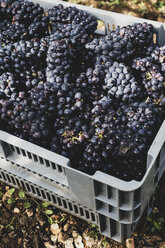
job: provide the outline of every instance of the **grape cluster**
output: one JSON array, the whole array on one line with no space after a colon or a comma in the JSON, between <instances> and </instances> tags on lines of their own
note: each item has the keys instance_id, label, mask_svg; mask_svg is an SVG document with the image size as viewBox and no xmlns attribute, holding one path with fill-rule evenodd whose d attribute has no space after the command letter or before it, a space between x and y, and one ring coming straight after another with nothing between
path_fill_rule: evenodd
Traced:
<instances>
[{"instance_id":1,"label":"grape cluster","mask_svg":"<svg viewBox=\"0 0 165 248\"><path fill-rule=\"evenodd\" d=\"M60 86L63 82L64 78L68 79L70 75L69 74L73 67L73 61L74 55L70 46L65 40L57 40L59 41L54 40L56 41L51 41L47 54L47 69L46 73L47 77L47 81L51 83L55 83L57 85L59 84Z\"/></svg>"},{"instance_id":2,"label":"grape cluster","mask_svg":"<svg viewBox=\"0 0 165 248\"><path fill-rule=\"evenodd\" d=\"M13 133L14 131L13 126L11 122L11 117L13 108L14 108L13 104L13 100L11 99L8 100L4 99L0 99L0 118L2 127L1 128L6 131Z\"/></svg>"},{"instance_id":3,"label":"grape cluster","mask_svg":"<svg viewBox=\"0 0 165 248\"><path fill-rule=\"evenodd\" d=\"M130 105L126 104L114 105L112 103L112 99L105 97L95 103L92 113L95 114L90 124L94 127L95 131L85 149L82 159L77 166L81 171L88 171L88 173L93 174L95 170L100 170L118 177L124 178L126 180L130 180L134 178L138 180L141 178L144 172L144 166L143 162L150 144L156 131L155 126L157 123L157 115L158 111L157 107L150 103L135 102ZM135 167L132 166L136 163Z\"/></svg>"},{"instance_id":4,"label":"grape cluster","mask_svg":"<svg viewBox=\"0 0 165 248\"><path fill-rule=\"evenodd\" d=\"M0 49L0 72L7 72L5 71L11 72L15 71L17 73L21 73L22 71L29 70L36 68L39 68L44 66L46 55L47 49L46 45L43 45L38 39L34 38L29 41L20 40L20 41L13 44L9 44L6 46Z\"/></svg>"},{"instance_id":5,"label":"grape cluster","mask_svg":"<svg viewBox=\"0 0 165 248\"><path fill-rule=\"evenodd\" d=\"M144 49L144 47L146 47L150 46L153 42L153 26L144 22L145 23L136 23L132 25L128 25L118 29L117 30L116 32L121 34L120 35L122 36L129 39L132 43L135 49L138 50L140 47L140 50Z\"/></svg>"},{"instance_id":6,"label":"grape cluster","mask_svg":"<svg viewBox=\"0 0 165 248\"><path fill-rule=\"evenodd\" d=\"M161 70L161 73L162 71L164 78L165 76L165 45L161 47L157 46L156 45L155 49L152 50L152 52L151 56L154 62L155 62L160 66Z\"/></svg>"},{"instance_id":7,"label":"grape cluster","mask_svg":"<svg viewBox=\"0 0 165 248\"><path fill-rule=\"evenodd\" d=\"M79 44L84 45L89 38L89 35L94 33L97 27L97 22L95 17L91 15L84 11L78 9L74 7L68 7L64 8L63 5L59 4L58 6L54 6L53 8L48 11L48 15L50 18L52 31L58 39L69 39L72 44L76 44L76 46Z\"/></svg>"},{"instance_id":8,"label":"grape cluster","mask_svg":"<svg viewBox=\"0 0 165 248\"><path fill-rule=\"evenodd\" d=\"M160 92L163 92L164 90L164 86L163 84L165 79L160 72L156 72L152 69L147 72L148 73L141 75L143 76L143 80L142 83L143 83L148 94L149 95L153 96L154 98L158 98L160 94Z\"/></svg>"},{"instance_id":9,"label":"grape cluster","mask_svg":"<svg viewBox=\"0 0 165 248\"><path fill-rule=\"evenodd\" d=\"M37 37L39 38L49 34L49 17L45 15L44 10L39 4L35 4L28 1L18 0L16 1L1 1L1 5L0 9L1 19L0 28L1 32L0 39L0 44L1 46L18 41L21 39L28 40L31 38Z\"/></svg>"},{"instance_id":10,"label":"grape cluster","mask_svg":"<svg viewBox=\"0 0 165 248\"><path fill-rule=\"evenodd\" d=\"M44 83L46 80L46 75L45 68L41 69L43 70L36 70L34 69L21 72L20 71L19 77L20 83L21 81L23 86L24 84L24 89L25 87L28 91L29 90L36 86L40 83Z\"/></svg>"},{"instance_id":11,"label":"grape cluster","mask_svg":"<svg viewBox=\"0 0 165 248\"><path fill-rule=\"evenodd\" d=\"M10 97L14 92L18 92L19 89L18 88L20 87L19 80L15 77L14 77L13 73L7 72L6 73L2 73L0 77L0 91L4 93L7 97Z\"/></svg>"},{"instance_id":12,"label":"grape cluster","mask_svg":"<svg viewBox=\"0 0 165 248\"><path fill-rule=\"evenodd\" d=\"M64 156L69 158L73 167L77 168L76 167L79 163L80 159L82 158L83 152L91 134L90 121L90 107L86 105L86 109L82 112L82 111L77 114L76 114L70 118L59 118L55 119L53 127L53 132L54 130L53 137L51 143L51 150L59 153ZM60 153L59 151L60 148Z\"/></svg>"},{"instance_id":13,"label":"grape cluster","mask_svg":"<svg viewBox=\"0 0 165 248\"><path fill-rule=\"evenodd\" d=\"M6 25L8 26L6 30L1 31L0 40L1 47L4 44L8 44L12 42L13 43L19 40L20 39L24 39L26 35L26 26L24 24L20 24L17 22L16 22L13 24Z\"/></svg>"},{"instance_id":14,"label":"grape cluster","mask_svg":"<svg viewBox=\"0 0 165 248\"><path fill-rule=\"evenodd\" d=\"M153 60L161 63L165 63L165 46L159 47L160 46L156 46L155 49L153 49L151 56L153 59Z\"/></svg>"},{"instance_id":15,"label":"grape cluster","mask_svg":"<svg viewBox=\"0 0 165 248\"><path fill-rule=\"evenodd\" d=\"M44 114L45 113L48 117L49 115L51 116L55 115L56 112L57 100L55 92L57 91L53 90L53 86L51 83L45 82L47 83L40 82L39 84L31 89L29 99L31 102L31 106L35 109L39 111Z\"/></svg>"},{"instance_id":16,"label":"grape cluster","mask_svg":"<svg viewBox=\"0 0 165 248\"><path fill-rule=\"evenodd\" d=\"M95 38L92 42L86 44L86 48L90 50L94 51L95 54L105 55L109 57L109 59L122 62L123 60L123 62L129 59L134 53L133 47L131 42L130 41L127 37L123 37L118 34L116 34L112 31L111 33L104 37L98 38L100 39Z\"/></svg>"},{"instance_id":17,"label":"grape cluster","mask_svg":"<svg viewBox=\"0 0 165 248\"><path fill-rule=\"evenodd\" d=\"M165 77L164 73L161 69L161 68L160 64L154 63L152 56L153 52L150 57L140 58L138 58L134 59L132 66L136 71L140 71L139 78L141 77L142 84L144 85L145 90L146 90L148 95L157 101L157 100L162 104L164 105L162 101L165 95L165 90L164 85Z\"/></svg>"},{"instance_id":18,"label":"grape cluster","mask_svg":"<svg viewBox=\"0 0 165 248\"><path fill-rule=\"evenodd\" d=\"M0 3L0 20L2 23L2 25L5 24L6 20L9 21L13 20L12 19L11 11L12 12L11 4L15 1L11 0L1 0Z\"/></svg>"},{"instance_id":19,"label":"grape cluster","mask_svg":"<svg viewBox=\"0 0 165 248\"><path fill-rule=\"evenodd\" d=\"M14 0L12 4L11 5L12 15L12 19L13 21L17 21L21 23L29 24L38 16L42 16L44 12L44 10L39 4L35 4L31 2L19 0L15 1Z\"/></svg>"},{"instance_id":20,"label":"grape cluster","mask_svg":"<svg viewBox=\"0 0 165 248\"><path fill-rule=\"evenodd\" d=\"M99 37L95 32L97 25L97 19L90 14L74 7L65 8L61 4L50 9L46 12L39 4L21 0L0 0L0 128L21 138L46 148L70 159L71 165L76 169L92 175L98 170L127 181L132 180L141 180L145 172L147 152L164 117L165 95L165 63L164 59L165 53L165 47L160 47L153 43L153 26L146 23L130 25L114 30L106 36Z\"/></svg>"},{"instance_id":21,"label":"grape cluster","mask_svg":"<svg viewBox=\"0 0 165 248\"><path fill-rule=\"evenodd\" d=\"M96 65L94 69L90 68L87 69L86 72L87 73L83 72L76 78L76 86L79 90L83 92L83 95L84 101L89 102L89 103L94 101L102 96L103 92L102 86L103 86L104 79L105 73L104 69L104 65Z\"/></svg>"},{"instance_id":22,"label":"grape cluster","mask_svg":"<svg viewBox=\"0 0 165 248\"><path fill-rule=\"evenodd\" d=\"M78 8L72 7L65 8L61 5L59 5L54 7L48 11L48 15L50 19L51 26L51 30L52 34L49 37L49 41L50 43L54 41L65 40L66 43L72 45L72 47L76 53L76 57L74 63L76 67L75 70L77 71L81 71L84 69L88 68L88 65L91 65L91 60L93 63L93 53L86 50L85 47L86 43L90 41L97 27L97 22L95 17L91 15L86 12L76 9Z\"/></svg>"},{"instance_id":23,"label":"grape cluster","mask_svg":"<svg viewBox=\"0 0 165 248\"><path fill-rule=\"evenodd\" d=\"M105 77L108 72L109 67L113 65L113 61L108 58L107 56L103 55L99 56L96 56L93 62L93 67L89 67L84 71L77 76L76 79L76 88L83 92L84 101L89 104L93 102L97 101L103 97L105 93L104 83Z\"/></svg>"},{"instance_id":24,"label":"grape cluster","mask_svg":"<svg viewBox=\"0 0 165 248\"><path fill-rule=\"evenodd\" d=\"M138 71L145 72L147 72L153 65L151 57L147 57L143 58L138 57L134 59L132 64L132 68ZM155 70L159 69L157 68L159 67L155 66Z\"/></svg>"},{"instance_id":25,"label":"grape cluster","mask_svg":"<svg viewBox=\"0 0 165 248\"><path fill-rule=\"evenodd\" d=\"M37 110L30 104L29 99L24 98L19 101L15 98L8 101L4 100L0 100L0 105L1 109L0 116L3 121L4 119L6 124L5 130L6 130L12 133L16 132L18 137L23 137L23 138L39 145L41 143L42 147L46 147L46 143L49 142L50 138L51 131L50 130L50 122L48 116L44 115L42 111L38 110Z\"/></svg>"},{"instance_id":26,"label":"grape cluster","mask_svg":"<svg viewBox=\"0 0 165 248\"><path fill-rule=\"evenodd\" d=\"M81 111L83 108L83 95L79 90L79 88L75 87L76 74L77 74L75 66L75 52L71 45L65 40L61 40L57 41L51 41L50 44L47 55L47 68L46 72L47 80L50 84L51 82L56 91L57 102L58 116L63 117L68 117L73 115L73 113Z\"/></svg>"},{"instance_id":27,"label":"grape cluster","mask_svg":"<svg viewBox=\"0 0 165 248\"><path fill-rule=\"evenodd\" d=\"M109 67L108 71L105 76L105 84L104 89L107 90L107 95L111 97L115 97L115 98L120 100L127 101L135 100L141 97L142 93L142 91L141 87L134 77L131 72L131 69L123 64L122 63L114 62L112 66Z\"/></svg>"}]
</instances>

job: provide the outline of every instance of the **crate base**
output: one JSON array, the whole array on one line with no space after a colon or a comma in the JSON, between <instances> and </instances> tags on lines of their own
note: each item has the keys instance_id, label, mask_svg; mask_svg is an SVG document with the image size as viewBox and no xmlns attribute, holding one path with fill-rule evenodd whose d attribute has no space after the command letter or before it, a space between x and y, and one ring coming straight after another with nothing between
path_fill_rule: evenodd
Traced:
<instances>
[{"instance_id":1,"label":"crate base","mask_svg":"<svg viewBox=\"0 0 165 248\"><path fill-rule=\"evenodd\" d=\"M48 186L48 181L44 182L44 178L38 178L38 175L29 173L26 170L16 166L15 164L5 160L4 158L0 158L0 181L1 181L11 186L24 191L28 194L43 201L47 201L56 207L66 212L82 219L90 223L92 223L98 226L101 234L113 239L118 242L121 242L130 237L132 232L136 226L138 222L130 224L123 224L88 208L61 196L57 194L52 190ZM151 200L148 207L147 205L147 214L149 214L152 208ZM46 188L44 186L46 182ZM56 188L55 189L56 192Z\"/></svg>"}]
</instances>

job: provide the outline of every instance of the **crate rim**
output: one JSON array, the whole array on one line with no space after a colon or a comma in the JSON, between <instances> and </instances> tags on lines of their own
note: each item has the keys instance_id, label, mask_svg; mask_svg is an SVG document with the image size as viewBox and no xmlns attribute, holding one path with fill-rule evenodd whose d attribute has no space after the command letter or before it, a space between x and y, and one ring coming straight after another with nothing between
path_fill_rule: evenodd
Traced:
<instances>
[{"instance_id":1,"label":"crate rim","mask_svg":"<svg viewBox=\"0 0 165 248\"><path fill-rule=\"evenodd\" d=\"M164 26L165 29L165 23L156 21L149 19L142 18L128 15L115 12L104 10L89 6L87 6L80 4L76 4L74 3L57 0L33 0L34 3L38 3L42 5L43 4L50 5L55 5L53 6L60 4L64 6L64 7L68 7L72 6L82 10L86 11L90 13L92 12L94 14L100 14L106 16L104 17L109 16L119 17L123 18L122 17L131 19L136 22L136 21L143 22L148 22L152 24L157 27L160 27L160 24Z\"/></svg>"}]
</instances>

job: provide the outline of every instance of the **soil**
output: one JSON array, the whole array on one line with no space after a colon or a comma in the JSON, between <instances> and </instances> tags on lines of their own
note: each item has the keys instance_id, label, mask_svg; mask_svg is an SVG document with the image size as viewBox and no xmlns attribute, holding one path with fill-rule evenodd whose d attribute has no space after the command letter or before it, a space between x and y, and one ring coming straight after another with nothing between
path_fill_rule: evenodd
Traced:
<instances>
[{"instance_id":1,"label":"soil","mask_svg":"<svg viewBox=\"0 0 165 248\"><path fill-rule=\"evenodd\" d=\"M76 248L108 248L112 247L117 248L122 248L126 247L131 248L151 247L158 248L165 248L165 199L164 195L165 189L165 175L164 173L155 192L154 206L148 222L145 217L141 220L133 234L127 241L120 244L102 236L99 232L97 227L70 215L52 206L44 206L42 202L27 195L20 196L20 192L16 190L12 192L12 188L0 182L0 248ZM155 226L160 228L151 229ZM48 214L45 214L46 209Z\"/></svg>"}]
</instances>

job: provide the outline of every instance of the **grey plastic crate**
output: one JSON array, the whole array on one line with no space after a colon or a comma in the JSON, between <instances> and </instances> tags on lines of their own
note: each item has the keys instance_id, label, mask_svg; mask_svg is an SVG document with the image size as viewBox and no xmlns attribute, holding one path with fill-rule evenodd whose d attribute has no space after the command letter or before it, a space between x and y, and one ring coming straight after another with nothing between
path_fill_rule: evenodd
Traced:
<instances>
[{"instance_id":1,"label":"grey plastic crate","mask_svg":"<svg viewBox=\"0 0 165 248\"><path fill-rule=\"evenodd\" d=\"M119 242L129 237L145 209L148 215L152 208L152 202L154 190L158 183L162 174L165 169L165 121L164 121L157 134L148 152L146 164L147 170L143 178L140 182L134 181L127 182L98 171L92 177L86 174L71 168L68 159L2 131L0 131L0 180L10 184L11 185L25 190L36 197L50 202L59 208L88 221L98 225L101 233ZM72 5L89 12L105 23L105 31L112 29L116 26L121 26L138 22L144 22L146 20L105 11L78 5L63 2L64 7ZM165 44L165 24L147 20L148 23L154 24L154 31L156 35L156 40L159 45ZM34 1L39 2L44 8L49 8L60 2L54 1Z\"/></svg>"},{"instance_id":2,"label":"grey plastic crate","mask_svg":"<svg viewBox=\"0 0 165 248\"><path fill-rule=\"evenodd\" d=\"M75 170L69 166L69 160L59 155L42 148L2 131L0 131L0 180L23 189L34 196L52 203L56 206L87 221L92 222L98 225L101 233L115 240L120 241L130 236L135 226L146 208L148 215L152 208L152 202L154 190L165 168L165 121L164 121L148 152L147 163L148 168L144 177L140 182L135 181L127 182L121 180L106 174L98 171L92 177L86 174Z\"/></svg>"}]
</instances>

